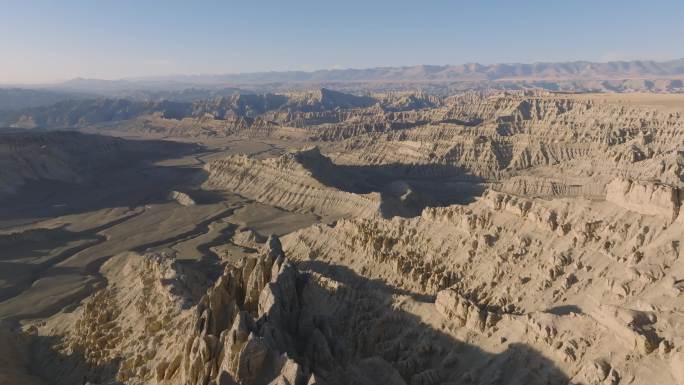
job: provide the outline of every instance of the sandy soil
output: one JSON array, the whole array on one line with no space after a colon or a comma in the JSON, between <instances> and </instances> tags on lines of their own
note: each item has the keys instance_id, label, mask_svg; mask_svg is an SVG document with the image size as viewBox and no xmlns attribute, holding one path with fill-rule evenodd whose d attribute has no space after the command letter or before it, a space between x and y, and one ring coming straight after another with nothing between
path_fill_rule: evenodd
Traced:
<instances>
[{"instance_id":1,"label":"sandy soil","mask_svg":"<svg viewBox=\"0 0 684 385\"><path fill-rule=\"evenodd\" d=\"M43 182L27 185L22 193L6 197L0 206L0 242L4 246L0 258L0 319L15 321L47 316L83 298L105 283L98 273L99 266L114 255L131 250L142 252L169 249L177 251L181 259L198 261L203 258L219 258L210 248L228 242L237 227L247 227L267 236L273 234L283 235L318 222L319 218L313 215L290 213L281 209L255 203L234 194L206 193L195 188L203 179L202 166L206 161L229 154L244 153L266 157L282 152L282 147L276 143L254 142L239 140L210 140L192 154L164 159L148 164L114 170L108 175L86 184ZM186 207L165 199L169 192L175 189L185 190L197 201L196 205ZM247 255L251 251L234 245L232 252Z\"/></svg>"}]
</instances>

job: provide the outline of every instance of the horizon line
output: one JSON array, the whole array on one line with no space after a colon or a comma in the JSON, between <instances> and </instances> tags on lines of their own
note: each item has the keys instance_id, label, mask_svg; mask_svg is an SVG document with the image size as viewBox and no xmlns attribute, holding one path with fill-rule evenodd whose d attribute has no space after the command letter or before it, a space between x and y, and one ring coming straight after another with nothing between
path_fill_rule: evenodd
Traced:
<instances>
[{"instance_id":1,"label":"horizon line","mask_svg":"<svg viewBox=\"0 0 684 385\"><path fill-rule=\"evenodd\" d=\"M430 64L396 65L336 68L302 69L267 70L257 71L235 72L179 73L175 73L151 75L135 75L123 77L110 78L90 77L78 76L62 79L58 79L46 81L28 82L0 82L0 87L9 86L17 87L22 86L52 86L78 80L91 81L120 82L132 82L155 81L155 78L180 77L239 76L261 74L294 73L299 73L310 74L320 72L351 71L358 71L378 69L403 69L419 67L453 67L475 65L486 67L501 65L526 65L549 64L576 63L602 64L619 63L642 62L664 63L678 61L684 61L684 57L662 60L647 58L634 59L612 60L603 61L599 60L588 60L584 59L553 61L511 62L498 62L489 64L485 64L478 62L467 62L456 64Z\"/></svg>"}]
</instances>

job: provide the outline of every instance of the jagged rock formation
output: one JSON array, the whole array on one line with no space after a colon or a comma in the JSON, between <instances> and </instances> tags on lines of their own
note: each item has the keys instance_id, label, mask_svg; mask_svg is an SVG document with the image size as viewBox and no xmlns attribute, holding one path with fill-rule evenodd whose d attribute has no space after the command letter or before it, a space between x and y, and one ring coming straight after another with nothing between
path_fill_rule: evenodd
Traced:
<instances>
[{"instance_id":1,"label":"jagged rock formation","mask_svg":"<svg viewBox=\"0 0 684 385\"><path fill-rule=\"evenodd\" d=\"M310 374L305 366L288 357L288 353L297 358L293 336L296 331L297 320L301 310L297 290L297 273L294 267L285 261L278 238L271 238L268 242L266 251L257 258L248 260L238 267L228 267L224 273L210 289L197 306L194 326L178 364L163 362L157 366L157 381L162 382L167 380L171 383L196 384L219 383L266 384L273 381L293 384L306 382ZM179 379L173 380L177 370Z\"/></svg>"},{"instance_id":2,"label":"jagged rock formation","mask_svg":"<svg viewBox=\"0 0 684 385\"><path fill-rule=\"evenodd\" d=\"M235 233L232 238L232 242L240 246L248 248L257 249L260 245L266 241L266 238L253 231L249 229L242 229Z\"/></svg>"},{"instance_id":3,"label":"jagged rock formation","mask_svg":"<svg viewBox=\"0 0 684 385\"><path fill-rule=\"evenodd\" d=\"M435 303L436 308L444 317L453 322L458 327L465 327L478 332L482 332L495 326L497 322L501 319L501 315L494 311L490 311L480 308L480 305L460 295L456 290L450 289L446 289L438 292L436 296Z\"/></svg>"},{"instance_id":4,"label":"jagged rock formation","mask_svg":"<svg viewBox=\"0 0 684 385\"><path fill-rule=\"evenodd\" d=\"M647 215L659 215L673 221L679 216L680 210L684 196L684 192L676 187L660 184L645 182L635 181L618 178L608 184L606 188L607 192L606 199L629 210L635 211Z\"/></svg>"},{"instance_id":5,"label":"jagged rock formation","mask_svg":"<svg viewBox=\"0 0 684 385\"><path fill-rule=\"evenodd\" d=\"M308 112L325 111L337 109L348 109L369 107L375 104L376 100L371 97L356 96L322 88L316 91L299 94L293 94L289 99L287 106L288 110L295 110L303 112Z\"/></svg>"},{"instance_id":6,"label":"jagged rock formation","mask_svg":"<svg viewBox=\"0 0 684 385\"><path fill-rule=\"evenodd\" d=\"M339 164L405 165L409 173L427 172L431 170L438 175L482 178L491 181L502 181L514 176L526 176L524 183L508 184L506 191L517 193L516 188L521 192L545 195L549 193L574 194L583 189L594 195L617 176L646 180L651 179L677 185L681 183L684 163L680 147L684 139L682 112L639 106L633 106L587 98L527 94L483 96L471 94L448 99L442 108L431 110L433 116L428 123L409 129L359 135L343 142L343 147L330 155ZM543 185L532 180L539 177L571 183L568 187Z\"/></svg>"},{"instance_id":7,"label":"jagged rock formation","mask_svg":"<svg viewBox=\"0 0 684 385\"><path fill-rule=\"evenodd\" d=\"M335 166L329 159L321 154L317 147L307 149L288 153L280 157L260 160L241 155L236 155L210 162L204 167L208 175L204 187L210 189L223 189L232 191L260 202L297 211L313 212L319 215L336 217L345 216L392 215L410 211L419 204L418 199L407 184L398 182L388 185L383 195L379 192L357 193L368 188L362 181L363 176Z\"/></svg>"},{"instance_id":8,"label":"jagged rock formation","mask_svg":"<svg viewBox=\"0 0 684 385\"><path fill-rule=\"evenodd\" d=\"M528 383L542 383L562 380L563 374L549 367L543 358L521 347L513 347L493 356L456 340L439 326L440 321L427 317L436 305L416 302L417 309L410 306L410 296L394 294L354 275L333 273L332 266L301 265L298 269L287 261L277 238L271 237L259 256L226 267L222 275L199 298L199 292L207 284L165 255L119 256L108 261L102 269L110 284L92 296L71 314L62 314L30 328L44 358L56 363L42 366L39 372L59 384L71 384L80 379L99 382L118 381L129 384L363 384L428 384L509 376ZM61 342L54 346L38 339L45 334L60 337ZM514 365L517 359L540 365L540 369ZM58 361L75 363L67 368L59 365ZM68 321L76 319L76 328L67 327ZM491 374L489 367L498 367L500 374ZM84 361L75 360L78 353L85 357Z\"/></svg>"},{"instance_id":9,"label":"jagged rock formation","mask_svg":"<svg viewBox=\"0 0 684 385\"><path fill-rule=\"evenodd\" d=\"M349 110L366 108L375 105L377 101L373 97L351 95L322 88L317 91L283 95L269 94L235 94L212 99L189 102L159 101L141 101L125 99L82 99L61 101L53 105L9 112L3 115L4 123L18 127L37 127L54 128L81 127L101 123L127 120L144 116L156 115L165 119L178 120L189 118L196 120L213 120L237 123L254 124L256 117L266 121L273 120L282 123L320 120L327 121L338 121L341 110Z\"/></svg>"},{"instance_id":10,"label":"jagged rock formation","mask_svg":"<svg viewBox=\"0 0 684 385\"><path fill-rule=\"evenodd\" d=\"M266 146L285 138L303 147L274 157L272 149L252 155L197 156L193 167L204 166L203 190L172 186L161 191L185 213L235 192L247 204L290 215L311 218L320 222L278 238L264 236L271 223L235 221L210 222L207 232L193 238L195 232L141 246L138 252L114 256L101 266L101 291L47 319L23 322L24 334L0 334L17 358L0 364L19 368L10 374L28 381L46 377L58 384L118 381L127 384L421 384L678 384L684 380L684 303L683 220L684 156L684 109L678 105L658 105L597 95L564 95L541 92L471 92L448 96L396 92L354 95L322 90L273 95L233 95L202 102L172 104L149 102L142 110L122 104L129 125L163 134L195 135L194 126L209 136L232 136L221 151L233 152L245 137L260 137ZM76 169L72 160L95 150L105 163L125 150L94 144L80 152L71 147L34 164L23 158L24 149L38 151L45 138L34 142L23 140L8 141L5 158L11 172L5 172L6 185ZM205 257L191 262L179 254L191 248ZM44 232L19 233L38 243ZM468 195L460 205L447 198Z\"/></svg>"},{"instance_id":11,"label":"jagged rock formation","mask_svg":"<svg viewBox=\"0 0 684 385\"><path fill-rule=\"evenodd\" d=\"M524 196L537 197L557 198L562 197L578 197L599 198L603 197L605 188L603 183L579 182L575 184L571 181L554 178L527 176L516 176L505 179L499 183L493 185L497 191Z\"/></svg>"},{"instance_id":12,"label":"jagged rock formation","mask_svg":"<svg viewBox=\"0 0 684 385\"><path fill-rule=\"evenodd\" d=\"M191 116L200 117L209 115L212 119L225 120L240 117L255 118L266 112L283 107L288 101L287 97L283 95L265 94L261 95L243 94L237 94L227 97L215 98L211 100L195 102L192 108Z\"/></svg>"},{"instance_id":13,"label":"jagged rock formation","mask_svg":"<svg viewBox=\"0 0 684 385\"><path fill-rule=\"evenodd\" d=\"M116 380L126 383L144 383L155 377L156 363L166 357L174 357L178 352L178 347L190 328L193 314L191 308L198 300L209 284L204 277L184 268L168 255L162 253L143 256L125 253L106 261L101 270L109 285L89 297L74 313L59 315L39 329L34 328L29 331L38 335L35 342L38 358L43 364L33 370L40 376L61 384L79 383L87 380L97 383ZM41 341L44 334L60 337L52 344ZM70 363L69 370L65 370L64 362Z\"/></svg>"},{"instance_id":14,"label":"jagged rock formation","mask_svg":"<svg viewBox=\"0 0 684 385\"><path fill-rule=\"evenodd\" d=\"M101 269L110 285L90 297L73 315L59 316L40 329L63 337L56 346L41 344L42 354L54 363L40 368L40 374L51 377L58 383L71 384L79 381L81 377L94 381L116 380L126 383L193 384L225 383L266 384L278 379L291 384L299 383L310 374L288 356L296 354L292 337L299 314L296 269L285 261L278 238L270 238L265 250L259 257L246 260L239 266L228 266L215 283L209 283L191 270L185 269L170 256L161 254L141 256L121 255L111 259ZM57 361L73 360L75 366L65 372ZM63 317L76 317L75 327L69 327Z\"/></svg>"},{"instance_id":15,"label":"jagged rock formation","mask_svg":"<svg viewBox=\"0 0 684 385\"><path fill-rule=\"evenodd\" d=\"M371 218L338 221L334 227L316 226L288 235L284 241L285 251L294 259L349 267L360 275L409 291L437 296L435 305L457 336L471 330L478 333L477 346L486 346L503 342L528 344L542 351L576 382L601 383L606 379L643 382L650 367L663 368L657 377L659 383L674 383L680 363L674 361L684 339L676 326L680 318L676 313L681 306L679 277L683 267L680 257L682 225L671 221L670 212L665 215L624 210L610 201L563 199L546 200L526 198L491 191L472 205L425 209L420 217L410 219L396 218L391 219ZM613 359L599 366L599 373L587 374L589 361L612 355ZM589 375L601 380L586 380Z\"/></svg>"},{"instance_id":16,"label":"jagged rock formation","mask_svg":"<svg viewBox=\"0 0 684 385\"><path fill-rule=\"evenodd\" d=\"M7 119L7 124L23 126L111 128L111 121L122 121L115 130L137 133L174 136L295 138L324 143L325 150L337 164L394 167L412 177L439 176L482 179L496 183L517 175L527 178L519 190L544 195L550 188L529 179L533 177L570 182L573 190L584 190L591 195L618 176L644 180L653 179L672 184L678 184L684 172L684 159L680 145L684 140L682 130L684 110L664 108L617 99L529 92L469 92L447 97L430 96L419 93L393 93L358 96L322 89L315 92L258 95L240 94L194 103L109 101L79 101L77 106L56 106L20 112L18 117ZM504 191L513 192L516 187L510 184Z\"/></svg>"}]
</instances>

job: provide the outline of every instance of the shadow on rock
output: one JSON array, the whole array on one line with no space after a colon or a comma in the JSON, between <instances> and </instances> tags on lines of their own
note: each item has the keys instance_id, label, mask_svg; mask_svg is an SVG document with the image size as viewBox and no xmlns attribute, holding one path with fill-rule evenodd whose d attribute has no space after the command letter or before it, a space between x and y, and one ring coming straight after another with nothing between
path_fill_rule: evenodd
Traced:
<instances>
[{"instance_id":1,"label":"shadow on rock","mask_svg":"<svg viewBox=\"0 0 684 385\"><path fill-rule=\"evenodd\" d=\"M365 278L345 267L315 261L300 262L297 267L304 272L300 290L301 309L296 340L299 344L296 352L287 352L291 355L298 354L309 369L326 383L337 384L349 383L368 384L380 383L407 384L482 384L566 384L569 380L562 371L535 349L524 344L512 343L503 352L496 354L486 352L478 347L457 339L427 323L417 315L403 310L399 300L405 295L420 303L430 302L432 298L392 287L382 282ZM322 343L321 334L326 338Z\"/></svg>"},{"instance_id":2,"label":"shadow on rock","mask_svg":"<svg viewBox=\"0 0 684 385\"><path fill-rule=\"evenodd\" d=\"M64 169L49 171L40 171L36 178L28 177L20 185L15 187L16 192L3 194L0 203L0 216L4 221L21 220L76 214L115 207L130 207L168 201L169 191L195 186L200 174L200 168L191 166L162 166L157 162L189 155L204 150L200 145L159 140L133 140L73 132L41 132L16 133L0 135L0 144L30 141L18 150L28 152L45 148L55 150L57 155L42 155L49 164L60 164ZM6 172L22 175L27 172L21 162L8 163L4 167L11 168ZM103 151L87 150L91 142L98 144ZM73 177L65 178L64 173L78 175L77 181ZM39 154L23 154L39 159ZM36 164L33 169L49 167ZM1 190L9 186L0 186Z\"/></svg>"},{"instance_id":3,"label":"shadow on rock","mask_svg":"<svg viewBox=\"0 0 684 385\"><path fill-rule=\"evenodd\" d=\"M397 163L380 165L337 165L327 157L321 154L318 148L310 148L293 154L297 161L310 172L315 179L325 185L339 190L357 194L380 193L382 199L381 212L384 217L400 216L411 217L419 215L425 207L444 206L455 204L467 204L472 202L485 191L484 179L469 173L466 169L451 165L433 164L401 164Z\"/></svg>"}]
</instances>

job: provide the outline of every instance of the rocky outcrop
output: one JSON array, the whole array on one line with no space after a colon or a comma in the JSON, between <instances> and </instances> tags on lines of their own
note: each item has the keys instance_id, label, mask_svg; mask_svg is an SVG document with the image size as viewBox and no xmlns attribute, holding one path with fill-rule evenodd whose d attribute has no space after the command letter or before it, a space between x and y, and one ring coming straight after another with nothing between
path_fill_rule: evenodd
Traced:
<instances>
[{"instance_id":1,"label":"rocky outcrop","mask_svg":"<svg viewBox=\"0 0 684 385\"><path fill-rule=\"evenodd\" d=\"M298 211L312 212L322 215L344 216L348 215L359 216L376 215L380 213L381 198L379 193L357 194L337 189L333 184L341 186L354 184L354 180L346 180L344 172L336 173L329 159L321 155L318 149L314 148L298 152L292 152L277 158L258 160L242 155L233 156L208 163L205 168L209 176L204 186L211 189L226 189L263 203ZM325 180L333 177L334 181Z\"/></svg>"},{"instance_id":2,"label":"rocky outcrop","mask_svg":"<svg viewBox=\"0 0 684 385\"><path fill-rule=\"evenodd\" d=\"M262 245L266 240L266 238L255 232L247 228L243 228L234 234L232 238L232 242L240 246L248 248L256 249Z\"/></svg>"},{"instance_id":3,"label":"rocky outcrop","mask_svg":"<svg viewBox=\"0 0 684 385\"><path fill-rule=\"evenodd\" d=\"M176 201L179 204L183 206L191 206L195 205L195 202L188 194L174 190L169 193L168 198L170 200Z\"/></svg>"},{"instance_id":4,"label":"rocky outcrop","mask_svg":"<svg viewBox=\"0 0 684 385\"><path fill-rule=\"evenodd\" d=\"M673 222L678 217L681 205L681 200L684 195L677 187L657 183L629 180L630 179L617 178L607 185L606 190L606 200L627 209L648 215L655 215L663 217Z\"/></svg>"},{"instance_id":5,"label":"rocky outcrop","mask_svg":"<svg viewBox=\"0 0 684 385\"><path fill-rule=\"evenodd\" d=\"M643 383L642 371L653 361L664 368L659 380L671 384L669 363L681 334L672 327L677 317L651 299L667 297L661 305L679 297L680 280L666 278L663 272L679 259L680 223L670 224L670 218L617 209L612 202L567 197L548 200L514 195L489 190L478 201L469 205L427 209L417 218L367 218L339 221L333 226L316 226L296 232L284 238L284 247L290 258L304 262L347 266L358 274L402 290L434 296L434 307L447 331L485 346L520 343L533 346L564 369L574 384L599 378L592 383L615 383L621 378L637 378ZM612 351L627 351L644 359L613 358L594 371L591 361L606 356Z\"/></svg>"},{"instance_id":6,"label":"rocky outcrop","mask_svg":"<svg viewBox=\"0 0 684 385\"><path fill-rule=\"evenodd\" d=\"M342 109L365 108L373 105L377 102L374 98L367 96L358 96L324 88L315 91L289 95L288 101L285 107L286 109L304 112L324 111L338 109Z\"/></svg>"},{"instance_id":7,"label":"rocky outcrop","mask_svg":"<svg viewBox=\"0 0 684 385\"><path fill-rule=\"evenodd\" d=\"M571 198L576 197L584 197L595 198L602 197L604 192L604 184L600 183L591 183L575 184L558 179L542 177L524 176L516 176L506 179L500 184L495 186L496 190L511 194L523 196L536 197L558 198L565 197Z\"/></svg>"},{"instance_id":8,"label":"rocky outcrop","mask_svg":"<svg viewBox=\"0 0 684 385\"><path fill-rule=\"evenodd\" d=\"M110 284L87 298L82 305L74 310L73 317L67 321L58 318L37 332L36 358L46 363L35 369L41 377L51 378L56 384L72 384L89 380L95 383L118 380L127 383L153 382L158 361L172 360L178 352L174 345L186 337L192 318L191 306L196 303L208 284L204 277L176 262L173 255L158 253L143 255L124 253L111 258L102 267L101 271ZM64 370L64 362L69 363L69 370ZM52 344L48 342L50 338L57 339Z\"/></svg>"},{"instance_id":9,"label":"rocky outcrop","mask_svg":"<svg viewBox=\"0 0 684 385\"><path fill-rule=\"evenodd\" d=\"M0 362L0 366L27 366L24 336L34 347L37 374L58 384L119 381L132 384L376 384L506 383L675 384L682 379L684 266L682 262L682 114L678 105L668 109L592 95L563 95L540 92L479 92L440 97L416 93L361 96L322 90L284 95L236 95L182 106L165 105L128 124L159 133L189 134L192 126L208 135L270 136L268 144L282 137L316 141L326 156L316 146L266 159L275 149L253 156L235 155L207 162L204 188L236 193L249 200L294 211L322 222L283 236L283 247L275 236L267 239L225 217L220 224L152 244L156 253L116 255L101 266L98 292L51 318L24 322L22 338L4 339L18 359ZM49 232L28 230L0 236L0 243L16 243L32 253ZM185 245L221 250L221 257L188 261ZM10 144L7 158L22 165L23 142ZM192 197L174 190L168 199L191 206ZM41 171L54 165L47 160L25 168ZM430 197L464 198L461 205L449 205L453 200ZM216 246L232 234L231 244ZM68 259L58 266L71 270ZM12 375L32 375L22 369Z\"/></svg>"},{"instance_id":10,"label":"rocky outcrop","mask_svg":"<svg viewBox=\"0 0 684 385\"><path fill-rule=\"evenodd\" d=\"M641 354L648 354L657 349L662 339L657 333L653 325L656 323L656 314L649 312L639 311L606 305L600 305L591 315L611 330L620 338L624 341L626 345L629 349Z\"/></svg>"},{"instance_id":11,"label":"rocky outcrop","mask_svg":"<svg viewBox=\"0 0 684 385\"><path fill-rule=\"evenodd\" d=\"M52 105L13 111L2 116L3 123L15 127L35 128L33 127L52 128L84 127L98 124L129 120L146 116L157 115L170 120L194 119L198 120L211 119L230 122L240 119L254 119L269 116L278 116L281 123L286 123L298 116L312 118L311 113L324 113L344 109L366 108L375 104L376 100L371 97L347 94L323 88L313 92L295 93L286 95L238 93L206 100L187 102L171 101L167 100L155 101L106 98L97 99L85 98L77 98L61 101Z\"/></svg>"},{"instance_id":12,"label":"rocky outcrop","mask_svg":"<svg viewBox=\"0 0 684 385\"><path fill-rule=\"evenodd\" d=\"M116 257L102 266L109 285L70 313L38 325L38 335L62 335L62 343L52 347L64 357L81 352L89 366L74 365L74 372L55 376L57 383L69 383L85 374L91 380L117 380L129 383L188 384L327 384L362 383L432 384L443 382L503 382L506 377L523 383L608 381L641 376L648 364L666 368L658 380L677 375L670 363L678 356L681 335L675 327L678 316L656 300L651 308L640 301L650 298L678 298L679 279L662 274L678 257L678 223L665 227L666 219L627 211L616 212L613 203L597 200L537 199L490 191L471 205L425 209L419 217L384 219L378 216L340 220L334 226L318 225L285 236L283 245L271 236L255 257L225 266L217 280L207 281L166 255ZM630 351L630 358L608 354L613 351ZM56 373L55 366L46 365L44 373ZM259 243L245 231L246 242Z\"/></svg>"},{"instance_id":13,"label":"rocky outcrop","mask_svg":"<svg viewBox=\"0 0 684 385\"><path fill-rule=\"evenodd\" d=\"M346 140L343 148L333 156L335 162L341 164L404 165L410 176L446 176L479 179L502 183L503 191L541 196L582 194L593 198L602 195L602 187L618 176L644 180L657 180L677 186L681 184L683 168L678 153L678 145L684 138L682 114L663 108L576 96L570 97L531 92L526 93L484 94L469 93L444 99L443 106L420 112L422 123L402 129L360 134Z\"/></svg>"},{"instance_id":14,"label":"rocky outcrop","mask_svg":"<svg viewBox=\"0 0 684 385\"><path fill-rule=\"evenodd\" d=\"M75 327L70 326L70 316L64 315L40 325L36 333L60 336L62 342L54 346L41 341L42 359L54 360L40 368L42 376L49 376L58 384L70 384L83 378L100 383L116 380L126 383L195 384L321 384L426 383L455 376L439 370L449 344L406 316L394 314L381 297L353 282L340 282L314 271L301 271L286 260L278 239L271 236L257 258L248 258L236 265L228 265L221 276L202 293L206 284L167 255L119 256L107 262L102 269L110 283L74 311L77 319ZM410 340L420 344L417 351L399 351L401 344ZM389 328L407 328L407 335L383 332ZM74 363L67 369L62 368L60 360ZM77 353L84 355L81 362Z\"/></svg>"},{"instance_id":15,"label":"rocky outcrop","mask_svg":"<svg viewBox=\"0 0 684 385\"><path fill-rule=\"evenodd\" d=\"M435 303L436 309L445 317L454 323L458 327L466 327L474 331L483 332L488 328L495 326L497 322L501 319L501 315L481 308L476 304L466 298L462 297L455 291L451 289L447 289L437 293Z\"/></svg>"},{"instance_id":16,"label":"rocky outcrop","mask_svg":"<svg viewBox=\"0 0 684 385\"><path fill-rule=\"evenodd\" d=\"M296 352L294 340L300 309L297 288L297 271L285 260L277 238L270 238L266 251L254 260L247 260L240 266L228 268L197 305L193 331L191 330L177 370L171 363L161 362L157 368L157 381L169 380L173 383L191 384L228 383L253 384L286 383L290 384L307 383L310 371L288 356L288 351L292 356Z\"/></svg>"},{"instance_id":17,"label":"rocky outcrop","mask_svg":"<svg viewBox=\"0 0 684 385\"><path fill-rule=\"evenodd\" d=\"M301 308L299 287L300 273L285 259L278 238L271 237L258 257L245 259L238 265L227 265L222 275L205 289L207 283L196 273L185 269L170 256L161 254L142 256L121 255L110 260L102 267L111 284L91 296L75 313L80 315L74 327L63 329L63 342L55 346L40 344L45 360L55 354L64 357L80 352L84 361L77 362L71 370L61 370L55 365L44 365L41 374L53 376L57 383L69 384L79 377L116 380L128 383L191 384L260 384L279 383L292 384L307 383L311 374L310 367L304 365L296 343ZM56 320L51 326L65 324Z\"/></svg>"}]
</instances>

